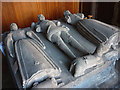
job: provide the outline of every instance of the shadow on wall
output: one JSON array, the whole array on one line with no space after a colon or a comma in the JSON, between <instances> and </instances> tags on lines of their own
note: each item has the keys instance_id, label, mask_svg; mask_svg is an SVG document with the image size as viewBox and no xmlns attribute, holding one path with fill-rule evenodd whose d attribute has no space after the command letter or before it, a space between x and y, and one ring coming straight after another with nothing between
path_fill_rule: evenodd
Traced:
<instances>
[{"instance_id":1,"label":"shadow on wall","mask_svg":"<svg viewBox=\"0 0 120 90\"><path fill-rule=\"evenodd\" d=\"M93 15L93 19L94 18L98 20L106 23L115 25L120 27L120 1L118 2L84 2L82 6L84 7L81 7L81 2L80 5L80 10L79 8L80 11L78 12L82 12L86 15L84 16ZM81 11L82 10L84 11Z\"/></svg>"}]
</instances>

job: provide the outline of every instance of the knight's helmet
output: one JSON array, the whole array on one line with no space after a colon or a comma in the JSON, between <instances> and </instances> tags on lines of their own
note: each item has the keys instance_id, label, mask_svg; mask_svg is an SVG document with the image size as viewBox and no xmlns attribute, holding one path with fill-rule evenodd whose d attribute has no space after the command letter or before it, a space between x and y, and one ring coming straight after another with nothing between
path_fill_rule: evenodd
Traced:
<instances>
[{"instance_id":1,"label":"knight's helmet","mask_svg":"<svg viewBox=\"0 0 120 90\"><path fill-rule=\"evenodd\" d=\"M10 30L13 31L18 30L18 27L16 23L12 23L10 26Z\"/></svg>"},{"instance_id":2,"label":"knight's helmet","mask_svg":"<svg viewBox=\"0 0 120 90\"><path fill-rule=\"evenodd\" d=\"M41 15L38 15L38 20L41 21L45 20L45 18L43 14L39 14Z\"/></svg>"}]
</instances>

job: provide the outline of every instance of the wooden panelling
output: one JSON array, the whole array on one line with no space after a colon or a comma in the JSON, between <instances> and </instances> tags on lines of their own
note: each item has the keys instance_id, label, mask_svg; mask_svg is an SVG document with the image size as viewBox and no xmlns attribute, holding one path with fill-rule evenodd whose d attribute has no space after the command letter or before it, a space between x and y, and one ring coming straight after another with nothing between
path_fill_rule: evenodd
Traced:
<instances>
[{"instance_id":1,"label":"wooden panelling","mask_svg":"<svg viewBox=\"0 0 120 90\"><path fill-rule=\"evenodd\" d=\"M14 22L17 23L20 28L22 28L30 26L33 21L36 22L37 22L37 17L39 14L43 14L47 19L57 19L61 17L63 17L63 13L65 10L69 10L73 13L78 13L79 11L79 2L2 2L2 32L8 31L9 29L9 25Z\"/></svg>"},{"instance_id":2,"label":"wooden panelling","mask_svg":"<svg viewBox=\"0 0 120 90\"><path fill-rule=\"evenodd\" d=\"M84 13L85 16L91 15L91 10L92 10L92 2L83 2L83 11L82 12ZM80 11L81 12L81 11Z\"/></svg>"}]
</instances>

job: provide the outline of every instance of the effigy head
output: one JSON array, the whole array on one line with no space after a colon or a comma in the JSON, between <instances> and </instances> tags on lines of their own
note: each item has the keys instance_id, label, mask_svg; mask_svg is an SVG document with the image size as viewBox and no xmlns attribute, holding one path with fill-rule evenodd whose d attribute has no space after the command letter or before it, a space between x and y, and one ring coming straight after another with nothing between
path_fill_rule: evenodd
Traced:
<instances>
[{"instance_id":1,"label":"effigy head","mask_svg":"<svg viewBox=\"0 0 120 90\"><path fill-rule=\"evenodd\" d=\"M18 27L16 23L12 23L10 26L10 30L13 31L18 30Z\"/></svg>"},{"instance_id":2,"label":"effigy head","mask_svg":"<svg viewBox=\"0 0 120 90\"><path fill-rule=\"evenodd\" d=\"M38 20L41 21L45 20L45 19L44 15L40 14L39 16L38 14Z\"/></svg>"},{"instance_id":3,"label":"effigy head","mask_svg":"<svg viewBox=\"0 0 120 90\"><path fill-rule=\"evenodd\" d=\"M64 16L68 16L72 13L68 10L64 11Z\"/></svg>"}]
</instances>

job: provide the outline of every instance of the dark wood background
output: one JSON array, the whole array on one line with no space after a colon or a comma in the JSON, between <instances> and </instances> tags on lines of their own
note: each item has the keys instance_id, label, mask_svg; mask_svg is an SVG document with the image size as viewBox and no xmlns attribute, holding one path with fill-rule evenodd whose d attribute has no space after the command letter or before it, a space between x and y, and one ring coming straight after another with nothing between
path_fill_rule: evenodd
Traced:
<instances>
[{"instance_id":1,"label":"dark wood background","mask_svg":"<svg viewBox=\"0 0 120 90\"><path fill-rule=\"evenodd\" d=\"M112 25L119 26L120 28L120 1L118 2L84 2L82 6L83 6L82 9L83 7L83 11L82 11L85 15L85 16L89 15L93 15L93 19L94 18L98 20ZM80 5L80 9L81 11L81 7Z\"/></svg>"},{"instance_id":2,"label":"dark wood background","mask_svg":"<svg viewBox=\"0 0 120 90\"><path fill-rule=\"evenodd\" d=\"M57 19L61 17L63 17L63 13L65 10L69 10L73 13L78 13L79 11L79 2L2 2L2 32L8 31L9 29L9 25L14 22L17 23L20 28L26 27L30 26L33 21L36 22L37 22L37 17L39 14L43 14L47 19Z\"/></svg>"},{"instance_id":3,"label":"dark wood background","mask_svg":"<svg viewBox=\"0 0 120 90\"><path fill-rule=\"evenodd\" d=\"M101 21L106 23L115 25L120 26L120 2L75 2L74 1L72 2L2 2L2 32L8 31L9 29L9 25L14 22L17 23L20 28L22 28L30 26L33 21L36 22L37 22L37 17L39 14L43 14L47 19L58 19L62 17L63 17L63 13L65 10L69 10L73 13L76 13L81 12L85 14L85 16L92 15L93 15L93 19L94 18Z\"/></svg>"}]
</instances>

